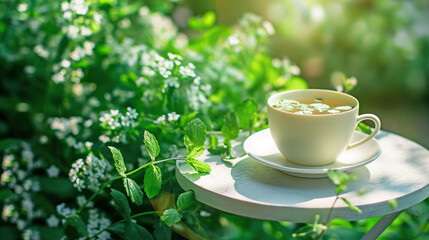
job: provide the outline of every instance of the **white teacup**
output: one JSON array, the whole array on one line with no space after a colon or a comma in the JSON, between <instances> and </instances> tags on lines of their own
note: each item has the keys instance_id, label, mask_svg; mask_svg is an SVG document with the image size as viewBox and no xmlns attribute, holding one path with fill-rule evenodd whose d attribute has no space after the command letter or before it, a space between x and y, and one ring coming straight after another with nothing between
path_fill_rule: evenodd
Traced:
<instances>
[{"instance_id":1,"label":"white teacup","mask_svg":"<svg viewBox=\"0 0 429 240\"><path fill-rule=\"evenodd\" d=\"M320 166L333 163L344 151L362 144L366 142L375 136L379 130L381 125L379 118L372 114L366 114L358 115L359 107L359 103L357 99L350 95L336 91L316 89L307 89L303 90L295 90L278 93L270 97L267 102L268 108L268 118L271 135L278 149L287 160L297 164L311 166ZM318 99L327 99L344 102L347 105L353 108L343 112L332 114L316 114L306 115L288 112L272 107L282 99L294 100L307 99L309 98ZM374 129L370 135L363 139L353 143L350 143L355 130L358 123L364 120L372 120L375 124Z\"/></svg>"}]
</instances>

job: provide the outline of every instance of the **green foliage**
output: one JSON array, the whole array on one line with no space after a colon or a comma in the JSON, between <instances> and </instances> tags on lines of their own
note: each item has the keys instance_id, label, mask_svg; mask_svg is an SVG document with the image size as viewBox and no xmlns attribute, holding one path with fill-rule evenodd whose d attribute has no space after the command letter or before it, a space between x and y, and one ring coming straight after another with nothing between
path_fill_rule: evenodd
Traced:
<instances>
[{"instance_id":1,"label":"green foliage","mask_svg":"<svg viewBox=\"0 0 429 240\"><path fill-rule=\"evenodd\" d=\"M234 111L230 111L226 114L223 125L221 129L221 133L224 140L223 142L226 147L224 151L225 151L227 155L228 156L223 159L225 160L234 158L231 153L231 141L235 139L239 136L240 125L239 124L239 120L236 113Z\"/></svg>"},{"instance_id":2,"label":"green foliage","mask_svg":"<svg viewBox=\"0 0 429 240\"><path fill-rule=\"evenodd\" d=\"M144 190L146 194L149 198L152 198L156 196L159 192L161 188L162 184L162 176L161 171L159 167L152 164L150 164L147 168L145 173L144 180Z\"/></svg>"},{"instance_id":3,"label":"green foliage","mask_svg":"<svg viewBox=\"0 0 429 240\"><path fill-rule=\"evenodd\" d=\"M179 195L177 201L177 205L178 211L184 211L188 210L194 206L196 205L196 203L195 196L193 191L188 191Z\"/></svg>"},{"instance_id":4,"label":"green foliage","mask_svg":"<svg viewBox=\"0 0 429 240\"><path fill-rule=\"evenodd\" d=\"M167 209L163 214L161 217L161 220L165 222L168 226L172 226L174 224L178 222L182 219L183 215L176 209Z\"/></svg>"},{"instance_id":5,"label":"green foliage","mask_svg":"<svg viewBox=\"0 0 429 240\"><path fill-rule=\"evenodd\" d=\"M131 213L131 209L128 202L127 197L121 192L112 188L111 191L111 195L113 199L115 208L122 216L122 217L126 219L130 217Z\"/></svg>"},{"instance_id":6,"label":"green foliage","mask_svg":"<svg viewBox=\"0 0 429 240\"><path fill-rule=\"evenodd\" d=\"M165 222L168 226L171 226L181 220L183 216L183 211L189 210L195 206L196 202L195 198L194 193L193 191L186 191L188 192L181 193L178 198L176 203L177 207L177 209L173 208L165 210L162 216L161 215L161 220Z\"/></svg>"},{"instance_id":7,"label":"green foliage","mask_svg":"<svg viewBox=\"0 0 429 240\"><path fill-rule=\"evenodd\" d=\"M72 214L70 215L65 216L65 221L64 226L67 236L72 239L75 239L79 237L84 237L88 235L87 229L85 224L79 215Z\"/></svg>"},{"instance_id":8,"label":"green foliage","mask_svg":"<svg viewBox=\"0 0 429 240\"><path fill-rule=\"evenodd\" d=\"M142 239L146 239L151 240L155 239L153 237L147 229L131 221L127 221L125 224L124 229L124 233L127 240Z\"/></svg>"},{"instance_id":9,"label":"green foliage","mask_svg":"<svg viewBox=\"0 0 429 240\"><path fill-rule=\"evenodd\" d=\"M145 131L144 134L144 143L146 146L148 152L152 161L154 161L157 156L159 155L160 151L159 143L158 142L154 135L148 131Z\"/></svg>"},{"instance_id":10,"label":"green foliage","mask_svg":"<svg viewBox=\"0 0 429 240\"><path fill-rule=\"evenodd\" d=\"M121 152L117 149L115 147L109 146L109 148L111 151L113 156L114 162L115 167L117 171L121 176L125 177L126 167L125 168L125 163L122 156Z\"/></svg>"},{"instance_id":11,"label":"green foliage","mask_svg":"<svg viewBox=\"0 0 429 240\"><path fill-rule=\"evenodd\" d=\"M194 30L201 30L206 29L211 27L215 24L216 20L216 15L215 13L211 11L208 11L205 13L200 17L191 17L188 22L190 28Z\"/></svg>"},{"instance_id":12,"label":"green foliage","mask_svg":"<svg viewBox=\"0 0 429 240\"><path fill-rule=\"evenodd\" d=\"M254 126L257 121L258 110L258 106L256 100L251 98L240 103L235 111L239 120L239 124L240 128L252 130Z\"/></svg>"},{"instance_id":13,"label":"green foliage","mask_svg":"<svg viewBox=\"0 0 429 240\"><path fill-rule=\"evenodd\" d=\"M126 177L124 178L123 179L123 184L125 189L128 196L129 198L130 196L131 201L137 205L141 205L143 202L143 193L139 185L132 179Z\"/></svg>"},{"instance_id":14,"label":"green foliage","mask_svg":"<svg viewBox=\"0 0 429 240\"><path fill-rule=\"evenodd\" d=\"M199 119L194 119L187 125L186 132L184 138L184 143L186 147L187 151L186 158L186 163L190 166L196 171L200 173L208 173L212 170L209 165L203 162L197 160L196 157L200 156L203 152L204 148L204 144L206 136L206 128L203 122Z\"/></svg>"},{"instance_id":15,"label":"green foliage","mask_svg":"<svg viewBox=\"0 0 429 240\"><path fill-rule=\"evenodd\" d=\"M294 239L307 240L315 239L319 239L322 234L327 230L327 226L322 224L318 223L320 216L316 214L315 218L314 223L311 225L304 226L300 228L292 235Z\"/></svg>"},{"instance_id":16,"label":"green foliage","mask_svg":"<svg viewBox=\"0 0 429 240\"><path fill-rule=\"evenodd\" d=\"M352 180L356 179L356 175L349 175L346 173L339 170L328 170L327 174L330 179L334 184L338 186L338 187L336 190L336 194L339 195L339 194L347 189L346 184L348 182Z\"/></svg>"},{"instance_id":17,"label":"green foliage","mask_svg":"<svg viewBox=\"0 0 429 240\"><path fill-rule=\"evenodd\" d=\"M193 168L193 169L199 173L209 173L211 171L211 167L206 163L196 160L198 159L190 158L186 158L186 163Z\"/></svg>"},{"instance_id":18,"label":"green foliage","mask_svg":"<svg viewBox=\"0 0 429 240\"><path fill-rule=\"evenodd\" d=\"M187 158L195 158L201 155L204 149L204 143L206 136L206 128L204 124L201 120L197 119L193 119L187 126L186 131L184 138L184 143L186 147L187 151Z\"/></svg>"}]
</instances>

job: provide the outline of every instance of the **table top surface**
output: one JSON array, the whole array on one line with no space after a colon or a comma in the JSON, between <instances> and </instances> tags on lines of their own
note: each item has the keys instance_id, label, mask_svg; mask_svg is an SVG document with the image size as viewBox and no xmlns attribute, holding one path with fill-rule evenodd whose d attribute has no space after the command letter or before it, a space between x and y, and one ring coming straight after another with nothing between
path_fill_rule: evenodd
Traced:
<instances>
[{"instance_id":1,"label":"table top surface","mask_svg":"<svg viewBox=\"0 0 429 240\"><path fill-rule=\"evenodd\" d=\"M210 165L212 173L206 174L199 174L194 171L183 161L177 161L176 175L178 182L184 190L194 190L196 199L205 204L223 211L252 218L280 221L301 222L313 222L316 214L320 215L321 220L326 219L336 198L336 186L327 178L304 178L289 175L260 163L246 155L225 163L219 155L212 155L206 151L198 159ZM429 151L416 143L393 133L382 131L376 137L382 149L380 156L374 161L364 166L351 170L350 174L356 175L357 179L347 183L347 190L341 193L341 197L345 198L352 204L363 210L360 214L352 210L342 201L336 201L331 218L340 218L348 220L356 220L385 215L406 209L426 199L429 195ZM233 143L233 150L239 155L244 153L242 144L246 137L241 135L238 140Z\"/></svg>"}]
</instances>

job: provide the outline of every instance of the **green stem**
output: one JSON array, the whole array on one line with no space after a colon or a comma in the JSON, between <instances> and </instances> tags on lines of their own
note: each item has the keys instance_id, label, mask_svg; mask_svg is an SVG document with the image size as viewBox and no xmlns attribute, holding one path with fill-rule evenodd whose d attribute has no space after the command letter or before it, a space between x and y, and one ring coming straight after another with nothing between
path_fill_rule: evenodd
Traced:
<instances>
[{"instance_id":1,"label":"green stem","mask_svg":"<svg viewBox=\"0 0 429 240\"><path fill-rule=\"evenodd\" d=\"M80 207L76 213L78 216L81 212L92 199L93 199L105 188L114 181L122 178L122 176L118 176L116 177L111 179L103 184L88 200Z\"/></svg>"},{"instance_id":2,"label":"green stem","mask_svg":"<svg viewBox=\"0 0 429 240\"><path fill-rule=\"evenodd\" d=\"M116 222L101 230L95 234L89 237L87 237L88 240L94 238L105 231L121 223L129 221L131 219L146 215L154 214L158 214L158 212L156 211L150 211L148 212L144 212L133 215L128 218L126 218Z\"/></svg>"},{"instance_id":3,"label":"green stem","mask_svg":"<svg viewBox=\"0 0 429 240\"><path fill-rule=\"evenodd\" d=\"M121 176L117 176L113 178L104 183L85 203L80 207L76 213L78 216L81 212L89 203L91 201L105 188L113 182L115 181L124 178ZM186 158L182 157L178 157L176 158L170 158L157 161L152 161L148 163L147 163L140 167L130 172L125 174L127 177L133 174L138 172L151 164L156 164L168 161L175 160L183 160Z\"/></svg>"},{"instance_id":4,"label":"green stem","mask_svg":"<svg viewBox=\"0 0 429 240\"><path fill-rule=\"evenodd\" d=\"M325 222L326 227L328 226L331 216L332 213L335 205L339 198L340 198L338 194L336 197L336 198L333 203L331 207ZM318 235L316 239L317 239L317 240L321 238L321 236L325 233L326 229L322 231L321 231L319 235Z\"/></svg>"},{"instance_id":5,"label":"green stem","mask_svg":"<svg viewBox=\"0 0 429 240\"><path fill-rule=\"evenodd\" d=\"M339 195L337 195L336 198L333 203L326 219L325 224L326 225L328 225L331 217L331 215L333 211L335 205L339 198Z\"/></svg>"}]
</instances>

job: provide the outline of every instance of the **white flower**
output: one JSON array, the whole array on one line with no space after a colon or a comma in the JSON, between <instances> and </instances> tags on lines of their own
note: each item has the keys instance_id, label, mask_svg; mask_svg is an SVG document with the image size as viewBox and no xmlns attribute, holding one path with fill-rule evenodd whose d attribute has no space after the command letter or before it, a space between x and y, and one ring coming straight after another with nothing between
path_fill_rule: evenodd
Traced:
<instances>
[{"instance_id":1,"label":"white flower","mask_svg":"<svg viewBox=\"0 0 429 240\"><path fill-rule=\"evenodd\" d=\"M26 228L22 235L22 238L25 240L39 240L41 239L40 232L34 229L28 228L27 230Z\"/></svg>"},{"instance_id":2,"label":"white flower","mask_svg":"<svg viewBox=\"0 0 429 240\"><path fill-rule=\"evenodd\" d=\"M156 119L158 120L155 120L155 123L159 123L158 124L162 122L165 122L166 118L166 116L164 115L161 116Z\"/></svg>"},{"instance_id":3,"label":"white flower","mask_svg":"<svg viewBox=\"0 0 429 240\"><path fill-rule=\"evenodd\" d=\"M271 22L267 21L263 21L263 23L262 24L269 36L270 35L274 35L275 31L273 25L272 26Z\"/></svg>"},{"instance_id":4,"label":"white flower","mask_svg":"<svg viewBox=\"0 0 429 240\"><path fill-rule=\"evenodd\" d=\"M108 136L104 135L100 135L99 138L100 141L104 143L106 143L110 141L110 138Z\"/></svg>"},{"instance_id":5,"label":"white flower","mask_svg":"<svg viewBox=\"0 0 429 240\"><path fill-rule=\"evenodd\" d=\"M8 168L13 166L13 164L15 157L13 154L8 154L10 155L4 155L2 165L2 167L5 171Z\"/></svg>"},{"instance_id":6,"label":"white flower","mask_svg":"<svg viewBox=\"0 0 429 240\"><path fill-rule=\"evenodd\" d=\"M90 209L89 212L88 224L87 225L88 235L93 235L100 231L100 230L108 227L111 223L111 221L102 214L100 214L98 209ZM106 231L99 235L98 234L98 239L110 239L110 234Z\"/></svg>"},{"instance_id":7,"label":"white flower","mask_svg":"<svg viewBox=\"0 0 429 240\"><path fill-rule=\"evenodd\" d=\"M47 219L46 220L46 221L49 227L58 227L59 223L59 219L54 215L52 215Z\"/></svg>"},{"instance_id":8,"label":"white flower","mask_svg":"<svg viewBox=\"0 0 429 240\"><path fill-rule=\"evenodd\" d=\"M84 195L79 195L81 196L77 196L77 202L80 207L84 205L87 200ZM94 206L94 202L90 201L92 202L90 202L85 206L88 207L92 207Z\"/></svg>"},{"instance_id":9,"label":"white flower","mask_svg":"<svg viewBox=\"0 0 429 240\"><path fill-rule=\"evenodd\" d=\"M15 206L12 204L5 204L3 207L2 216L2 218L5 222L8 218L12 217L15 211Z\"/></svg>"},{"instance_id":10,"label":"white flower","mask_svg":"<svg viewBox=\"0 0 429 240\"><path fill-rule=\"evenodd\" d=\"M48 175L50 178L54 178L58 177L60 172L59 167L58 169L55 165L51 165L46 171Z\"/></svg>"},{"instance_id":11,"label":"white flower","mask_svg":"<svg viewBox=\"0 0 429 240\"><path fill-rule=\"evenodd\" d=\"M196 77L196 75L194 71L193 72L192 67L193 65L188 64L188 66L184 67L186 66L180 66L179 68L179 72L184 78L189 77Z\"/></svg>"},{"instance_id":12,"label":"white flower","mask_svg":"<svg viewBox=\"0 0 429 240\"><path fill-rule=\"evenodd\" d=\"M74 209L67 208L65 203L62 203L58 205L57 204L56 209L58 214L63 216L67 216L67 215L75 213L77 211Z\"/></svg>"},{"instance_id":13,"label":"white flower","mask_svg":"<svg viewBox=\"0 0 429 240\"><path fill-rule=\"evenodd\" d=\"M130 107L129 108L128 106L126 115L133 119L136 119L138 117L138 113L137 113L136 109L134 109Z\"/></svg>"},{"instance_id":14,"label":"white flower","mask_svg":"<svg viewBox=\"0 0 429 240\"><path fill-rule=\"evenodd\" d=\"M167 118L169 122L178 120L180 117L180 115L179 115L174 112L170 113L167 114L168 118Z\"/></svg>"},{"instance_id":15,"label":"white flower","mask_svg":"<svg viewBox=\"0 0 429 240\"><path fill-rule=\"evenodd\" d=\"M71 62L69 60L65 59L63 59L60 63L60 64L62 67L67 68L71 66Z\"/></svg>"},{"instance_id":16,"label":"white flower","mask_svg":"<svg viewBox=\"0 0 429 240\"><path fill-rule=\"evenodd\" d=\"M107 164L106 160L97 158L94 154L90 153L86 158L84 163L83 159L79 159L74 163L73 163L69 173L69 178L75 187L80 191L83 189L87 188L93 191L95 191L100 187L101 183L106 177L106 172Z\"/></svg>"}]
</instances>

